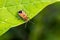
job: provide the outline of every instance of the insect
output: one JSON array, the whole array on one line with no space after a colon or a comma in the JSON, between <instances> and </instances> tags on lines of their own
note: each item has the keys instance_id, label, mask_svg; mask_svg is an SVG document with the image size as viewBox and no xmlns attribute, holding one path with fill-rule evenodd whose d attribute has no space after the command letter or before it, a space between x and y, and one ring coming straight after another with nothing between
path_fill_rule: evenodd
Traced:
<instances>
[{"instance_id":1,"label":"insect","mask_svg":"<svg viewBox=\"0 0 60 40\"><path fill-rule=\"evenodd\" d=\"M26 28L28 21L28 17L26 13L24 11L20 10L18 13L19 16L26 21L25 28ZM29 21L32 23L34 22Z\"/></svg>"},{"instance_id":2,"label":"insect","mask_svg":"<svg viewBox=\"0 0 60 40\"><path fill-rule=\"evenodd\" d=\"M24 11L20 10L18 13L20 17L26 21L28 21L28 19L27 15Z\"/></svg>"}]
</instances>

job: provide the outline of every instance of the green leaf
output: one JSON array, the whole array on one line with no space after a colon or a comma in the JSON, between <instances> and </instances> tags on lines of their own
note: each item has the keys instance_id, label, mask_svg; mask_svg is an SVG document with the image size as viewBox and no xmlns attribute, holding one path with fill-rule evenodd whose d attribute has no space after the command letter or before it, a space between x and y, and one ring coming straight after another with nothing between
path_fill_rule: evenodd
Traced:
<instances>
[{"instance_id":1,"label":"green leaf","mask_svg":"<svg viewBox=\"0 0 60 40\"><path fill-rule=\"evenodd\" d=\"M37 12L39 12L48 5L55 2L55 0L51 2L51 0L47 1L48 0L44 1L46 0L0 0L0 36L10 29L11 28L22 24L26 21L23 21L18 15L18 11L21 10L25 11L29 18L30 19L31 19L39 13Z\"/></svg>"}]
</instances>

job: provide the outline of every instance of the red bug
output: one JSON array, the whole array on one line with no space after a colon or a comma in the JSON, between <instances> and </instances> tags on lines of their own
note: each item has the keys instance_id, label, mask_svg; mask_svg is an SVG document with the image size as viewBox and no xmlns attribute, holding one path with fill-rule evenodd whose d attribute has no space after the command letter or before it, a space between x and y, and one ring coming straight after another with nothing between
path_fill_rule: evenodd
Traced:
<instances>
[{"instance_id":1,"label":"red bug","mask_svg":"<svg viewBox=\"0 0 60 40\"><path fill-rule=\"evenodd\" d=\"M28 21L28 16L27 15L24 11L20 10L18 13L20 17L26 21L27 23ZM26 29L27 24L26 22L25 27ZM30 22L34 24L34 23L30 21Z\"/></svg>"},{"instance_id":2,"label":"red bug","mask_svg":"<svg viewBox=\"0 0 60 40\"><path fill-rule=\"evenodd\" d=\"M25 12L21 10L18 12L20 17L26 21L28 21L28 18Z\"/></svg>"}]
</instances>

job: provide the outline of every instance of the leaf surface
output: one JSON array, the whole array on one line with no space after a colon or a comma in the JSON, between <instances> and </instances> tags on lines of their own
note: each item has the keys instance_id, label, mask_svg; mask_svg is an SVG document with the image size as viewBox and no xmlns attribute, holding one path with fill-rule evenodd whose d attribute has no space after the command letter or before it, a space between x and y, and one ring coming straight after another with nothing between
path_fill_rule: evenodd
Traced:
<instances>
[{"instance_id":1,"label":"leaf surface","mask_svg":"<svg viewBox=\"0 0 60 40\"><path fill-rule=\"evenodd\" d=\"M46 0L0 0L0 36L10 29L10 28L23 24L25 21L20 18L20 16L18 16L18 11L21 10L25 11L27 15L29 18L30 19L31 19L39 13L37 12L39 12L48 5L54 3L55 1L55 0L51 2L51 0L47 1L48 0L44 1Z\"/></svg>"}]
</instances>

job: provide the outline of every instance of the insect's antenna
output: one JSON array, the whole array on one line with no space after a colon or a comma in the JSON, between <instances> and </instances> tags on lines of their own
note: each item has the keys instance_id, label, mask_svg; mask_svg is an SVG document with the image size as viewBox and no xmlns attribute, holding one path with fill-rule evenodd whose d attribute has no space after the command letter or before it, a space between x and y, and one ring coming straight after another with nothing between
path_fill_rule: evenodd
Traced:
<instances>
[{"instance_id":1,"label":"insect's antenna","mask_svg":"<svg viewBox=\"0 0 60 40\"><path fill-rule=\"evenodd\" d=\"M25 22L25 29L27 27L27 23L29 22Z\"/></svg>"},{"instance_id":2,"label":"insect's antenna","mask_svg":"<svg viewBox=\"0 0 60 40\"><path fill-rule=\"evenodd\" d=\"M31 21L29 21L33 24L35 24L35 22Z\"/></svg>"},{"instance_id":3,"label":"insect's antenna","mask_svg":"<svg viewBox=\"0 0 60 40\"><path fill-rule=\"evenodd\" d=\"M36 23L30 20L29 22L33 24L34 24ZM30 18L28 20L31 18L27 17Z\"/></svg>"},{"instance_id":4,"label":"insect's antenna","mask_svg":"<svg viewBox=\"0 0 60 40\"><path fill-rule=\"evenodd\" d=\"M28 16L29 19L28 20L30 23L34 24L36 23L30 20L30 22L29 20L30 18Z\"/></svg>"}]
</instances>

